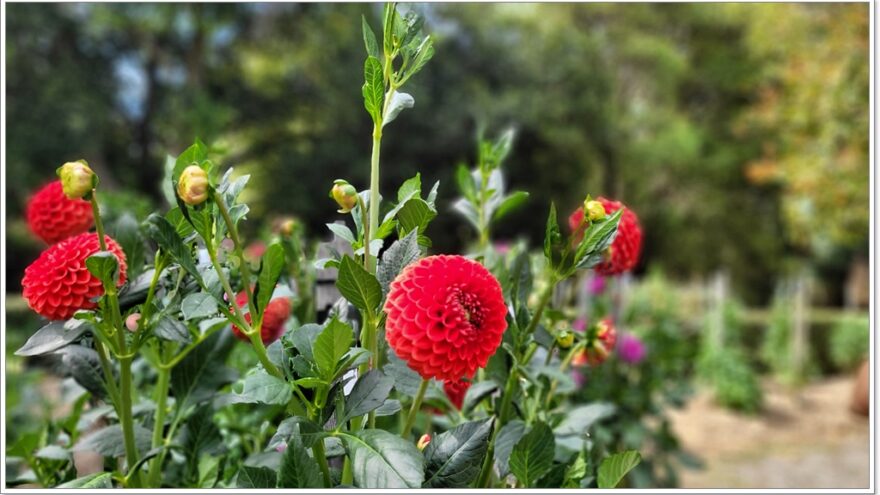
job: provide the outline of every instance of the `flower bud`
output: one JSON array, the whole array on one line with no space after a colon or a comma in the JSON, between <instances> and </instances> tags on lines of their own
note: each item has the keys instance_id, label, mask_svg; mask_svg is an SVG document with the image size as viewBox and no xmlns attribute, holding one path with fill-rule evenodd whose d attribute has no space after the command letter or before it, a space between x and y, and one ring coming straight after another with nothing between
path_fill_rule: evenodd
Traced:
<instances>
[{"instance_id":1,"label":"flower bud","mask_svg":"<svg viewBox=\"0 0 880 495\"><path fill-rule=\"evenodd\" d=\"M606 215L605 209L601 202L593 200L589 200L584 203L584 208L587 218L592 222L598 221L604 219Z\"/></svg>"},{"instance_id":2,"label":"flower bud","mask_svg":"<svg viewBox=\"0 0 880 495\"><path fill-rule=\"evenodd\" d=\"M80 199L85 197L92 192L97 184L97 179L94 173L84 160L73 162L68 162L58 168L56 172L61 180L63 192L66 197L70 199Z\"/></svg>"},{"instance_id":3,"label":"flower bud","mask_svg":"<svg viewBox=\"0 0 880 495\"><path fill-rule=\"evenodd\" d=\"M141 313L132 313L126 318L125 323L126 328L130 331L133 332L137 331L139 325L139 321L141 317Z\"/></svg>"},{"instance_id":4,"label":"flower bud","mask_svg":"<svg viewBox=\"0 0 880 495\"><path fill-rule=\"evenodd\" d=\"M293 233L296 226L296 221L292 218L285 218L279 222L278 227L278 231L281 235L286 236L291 236Z\"/></svg>"},{"instance_id":5,"label":"flower bud","mask_svg":"<svg viewBox=\"0 0 880 495\"><path fill-rule=\"evenodd\" d=\"M330 192L330 197L335 200L340 207L339 213L348 213L356 206L358 198L357 190L345 180L338 179L334 181L334 185Z\"/></svg>"},{"instance_id":6,"label":"flower bud","mask_svg":"<svg viewBox=\"0 0 880 495\"><path fill-rule=\"evenodd\" d=\"M431 437L429 434L425 434L420 437L420 438L417 444L417 448L421 451L423 451L431 441Z\"/></svg>"},{"instance_id":7,"label":"flower bud","mask_svg":"<svg viewBox=\"0 0 880 495\"><path fill-rule=\"evenodd\" d=\"M177 192L182 201L188 205L195 206L204 202L208 196L208 179L207 172L197 165L190 165L184 169L179 178Z\"/></svg>"},{"instance_id":8,"label":"flower bud","mask_svg":"<svg viewBox=\"0 0 880 495\"><path fill-rule=\"evenodd\" d=\"M557 345L562 349L568 349L573 345L574 341L574 335L571 331L564 330L557 335L556 340Z\"/></svg>"}]
</instances>

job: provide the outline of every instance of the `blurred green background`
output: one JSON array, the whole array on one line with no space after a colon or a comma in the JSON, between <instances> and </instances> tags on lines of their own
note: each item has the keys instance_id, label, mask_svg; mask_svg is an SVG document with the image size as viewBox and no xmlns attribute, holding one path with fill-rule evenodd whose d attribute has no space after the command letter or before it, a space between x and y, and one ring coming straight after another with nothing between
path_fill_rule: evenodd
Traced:
<instances>
[{"instance_id":1,"label":"blurred green background","mask_svg":"<svg viewBox=\"0 0 880 495\"><path fill-rule=\"evenodd\" d=\"M387 194L419 170L426 184L440 179L439 217L429 229L436 253L462 249L473 238L464 221L451 211L456 163L474 161L476 132L483 125L490 137L511 125L518 130L514 148L505 166L511 188L531 191L529 203L505 219L495 232L495 239L541 238L550 199L569 212L589 193L619 198L638 212L645 230L645 250L638 274L651 265L680 280L698 278L727 267L736 293L749 305L767 305L779 279L808 265L822 282L817 303L831 307L845 303L847 277L867 265L869 205L868 122L868 4L492 4L407 4L427 16L426 31L436 36L436 55L409 87L417 103L384 132L382 190ZM178 154L197 136L225 151L222 163L251 173L251 229L282 213L301 217L314 237L329 237L323 224L339 217L326 194L335 178L346 178L361 189L368 185L371 124L361 102L363 51L360 15L377 27L380 4L8 4L7 9L7 288L15 295L24 269L43 247L29 235L22 213L29 192L53 177L54 169L65 161L86 158L108 188L127 194L121 199L145 212L166 207L161 181L165 156Z\"/></svg>"}]
</instances>

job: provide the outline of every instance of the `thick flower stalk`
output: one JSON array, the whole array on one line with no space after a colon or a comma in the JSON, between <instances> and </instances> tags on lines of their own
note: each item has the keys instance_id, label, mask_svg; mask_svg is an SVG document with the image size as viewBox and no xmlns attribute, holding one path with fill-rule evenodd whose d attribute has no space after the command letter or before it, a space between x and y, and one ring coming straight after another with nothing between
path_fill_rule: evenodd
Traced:
<instances>
[{"instance_id":1,"label":"thick flower stalk","mask_svg":"<svg viewBox=\"0 0 880 495\"><path fill-rule=\"evenodd\" d=\"M86 259L101 250L97 233L85 233L67 239L46 249L26 270L22 281L23 295L32 309L39 314L51 320L62 320L70 318L79 310L89 310L97 307L96 299L104 294L104 288L100 279L91 274L86 266ZM126 257L120 246L110 236L103 236L107 249L115 255L119 262L119 279L116 286L120 286L126 281Z\"/></svg>"},{"instance_id":2,"label":"thick flower stalk","mask_svg":"<svg viewBox=\"0 0 880 495\"><path fill-rule=\"evenodd\" d=\"M94 219L90 203L82 199L70 199L64 195L62 184L60 180L55 180L38 190L29 200L26 207L26 215L28 226L34 234L48 244L53 244L72 236L86 232L94 225Z\"/></svg>"},{"instance_id":3,"label":"thick flower stalk","mask_svg":"<svg viewBox=\"0 0 880 495\"><path fill-rule=\"evenodd\" d=\"M386 337L393 350L426 380L433 378L451 381L473 376L477 369L483 367L501 343L502 335L507 327L506 312L501 286L491 273L479 263L461 256L440 255L425 258L405 268L392 283L385 306L386 314Z\"/></svg>"}]
</instances>

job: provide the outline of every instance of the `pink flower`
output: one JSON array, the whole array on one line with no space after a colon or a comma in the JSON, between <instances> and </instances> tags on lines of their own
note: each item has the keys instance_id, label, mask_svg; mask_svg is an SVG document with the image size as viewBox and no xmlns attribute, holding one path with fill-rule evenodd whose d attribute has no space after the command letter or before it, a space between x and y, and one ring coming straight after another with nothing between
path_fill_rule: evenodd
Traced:
<instances>
[{"instance_id":1,"label":"pink flower","mask_svg":"<svg viewBox=\"0 0 880 495\"><path fill-rule=\"evenodd\" d=\"M644 344L637 336L630 334L623 334L621 337L617 346L617 352L621 360L630 364L638 364L643 360L646 354L646 348Z\"/></svg>"},{"instance_id":2,"label":"pink flower","mask_svg":"<svg viewBox=\"0 0 880 495\"><path fill-rule=\"evenodd\" d=\"M575 331L582 333L586 330L587 322L585 318L577 318L572 324L572 329Z\"/></svg>"},{"instance_id":3,"label":"pink flower","mask_svg":"<svg viewBox=\"0 0 880 495\"><path fill-rule=\"evenodd\" d=\"M587 290L591 295L596 296L601 294L605 292L606 286L606 280L604 276L596 274L598 275L591 276L587 281L586 286Z\"/></svg>"}]
</instances>

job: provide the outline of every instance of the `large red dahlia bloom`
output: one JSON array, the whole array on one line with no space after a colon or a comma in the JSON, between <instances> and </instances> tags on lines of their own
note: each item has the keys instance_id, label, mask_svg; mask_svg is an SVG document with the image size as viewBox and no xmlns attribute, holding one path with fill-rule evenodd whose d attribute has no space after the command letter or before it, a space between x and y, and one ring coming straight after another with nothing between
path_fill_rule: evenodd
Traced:
<instances>
[{"instance_id":1,"label":"large red dahlia bloom","mask_svg":"<svg viewBox=\"0 0 880 495\"><path fill-rule=\"evenodd\" d=\"M601 197L596 199L605 207L606 214L610 215L619 209L624 208L618 228L618 233L609 249L609 254L605 260L594 268L596 272L603 275L617 275L632 270L638 262L642 247L642 231L636 214L629 208L617 201L612 201Z\"/></svg>"},{"instance_id":2,"label":"large red dahlia bloom","mask_svg":"<svg viewBox=\"0 0 880 495\"><path fill-rule=\"evenodd\" d=\"M79 309L89 310L98 306L94 300L105 293L101 281L89 272L85 263L88 257L100 251L99 239L96 233L84 233L66 239L49 247L26 269L22 284L24 297L35 312L51 320L62 320L70 318ZM122 285L126 279L126 257L120 246L108 236L104 236L108 250L116 256L119 262L119 279L117 285Z\"/></svg>"},{"instance_id":3,"label":"large red dahlia bloom","mask_svg":"<svg viewBox=\"0 0 880 495\"><path fill-rule=\"evenodd\" d=\"M90 229L94 222L91 206L89 202L81 199L69 199L64 195L61 180L56 180L39 189L28 201L26 208L26 217L30 230L37 236L48 244L53 244L74 235L86 232Z\"/></svg>"},{"instance_id":4,"label":"large red dahlia bloom","mask_svg":"<svg viewBox=\"0 0 880 495\"><path fill-rule=\"evenodd\" d=\"M477 369L484 366L500 344L503 332L507 328L506 309L500 284L487 269L475 261L456 255L440 255L424 258L406 267L392 283L385 305L386 318L386 338L398 356L425 379L432 378L457 382L462 377L472 377Z\"/></svg>"},{"instance_id":5,"label":"large red dahlia bloom","mask_svg":"<svg viewBox=\"0 0 880 495\"><path fill-rule=\"evenodd\" d=\"M262 325L260 334L262 342L267 345L279 339L284 333L284 324L289 317L291 312L291 301L286 297L278 297L271 300L264 311ZM241 308L246 309L248 306L247 295L245 291L241 291L236 296L236 304ZM248 338L237 325L232 325L233 334L239 339L246 342L251 342ZM250 313L245 313L245 320L250 324L252 321Z\"/></svg>"}]
</instances>

